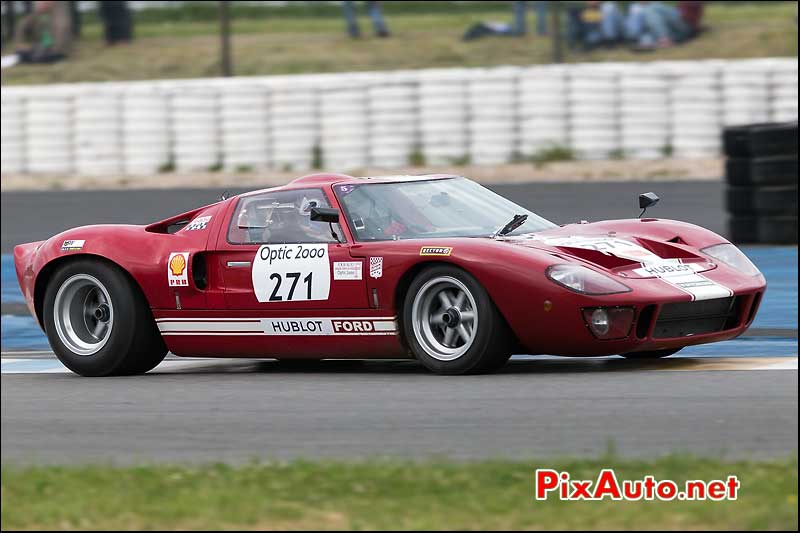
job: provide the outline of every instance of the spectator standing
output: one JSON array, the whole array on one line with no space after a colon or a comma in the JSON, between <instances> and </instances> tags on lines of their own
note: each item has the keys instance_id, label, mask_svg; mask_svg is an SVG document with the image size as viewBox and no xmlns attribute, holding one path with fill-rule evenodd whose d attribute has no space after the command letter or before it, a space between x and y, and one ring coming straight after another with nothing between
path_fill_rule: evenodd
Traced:
<instances>
[{"instance_id":1,"label":"spectator standing","mask_svg":"<svg viewBox=\"0 0 800 533\"><path fill-rule=\"evenodd\" d=\"M379 2L375 1L367 1L366 4L368 14L371 19L376 36L384 38L391 36L384 21ZM357 19L356 7L354 1L343 1L342 6L347 26L347 31L350 37L355 38L360 38L361 34Z\"/></svg>"},{"instance_id":2,"label":"spectator standing","mask_svg":"<svg viewBox=\"0 0 800 533\"><path fill-rule=\"evenodd\" d=\"M109 0L99 2L99 13L104 25L104 33L106 44L112 46L118 43L128 43L133 39L132 19L127 1Z\"/></svg>"},{"instance_id":3,"label":"spectator standing","mask_svg":"<svg viewBox=\"0 0 800 533\"><path fill-rule=\"evenodd\" d=\"M681 17L689 28L690 38L692 38L698 35L701 29L701 24L704 11L704 1L678 1L677 7Z\"/></svg>"},{"instance_id":4,"label":"spectator standing","mask_svg":"<svg viewBox=\"0 0 800 533\"><path fill-rule=\"evenodd\" d=\"M526 16L527 10L530 4L533 4L533 9L536 15L536 31L539 36L547 36L547 25L548 1L536 1L532 2L524 1L512 1L513 15L513 33L517 36L522 36L527 33Z\"/></svg>"}]
</instances>

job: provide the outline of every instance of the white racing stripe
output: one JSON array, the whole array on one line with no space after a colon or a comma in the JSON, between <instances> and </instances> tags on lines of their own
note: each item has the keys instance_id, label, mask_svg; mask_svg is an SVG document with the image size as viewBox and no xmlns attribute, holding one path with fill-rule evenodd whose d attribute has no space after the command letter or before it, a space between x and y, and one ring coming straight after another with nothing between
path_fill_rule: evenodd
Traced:
<instances>
[{"instance_id":1,"label":"white racing stripe","mask_svg":"<svg viewBox=\"0 0 800 533\"><path fill-rule=\"evenodd\" d=\"M353 336L376 335L395 335L399 332L395 316L389 317L291 317L259 318L161 318L156 321L162 335L179 336L237 336L254 335L299 336L307 335L316 336Z\"/></svg>"},{"instance_id":2,"label":"white racing stripe","mask_svg":"<svg viewBox=\"0 0 800 533\"><path fill-rule=\"evenodd\" d=\"M684 263L679 259L663 259L658 262L646 263L641 263L641 268L633 270L638 275L644 277L655 277L689 294L693 301L726 298L733 295L733 291L699 273L698 270L703 271L704 267L694 263Z\"/></svg>"},{"instance_id":3,"label":"white racing stripe","mask_svg":"<svg viewBox=\"0 0 800 533\"><path fill-rule=\"evenodd\" d=\"M259 319L252 321L227 321L179 322L159 322L158 327L162 334L167 334L173 332L184 332L188 333L193 332L211 331L222 332L241 332L264 333Z\"/></svg>"}]
</instances>

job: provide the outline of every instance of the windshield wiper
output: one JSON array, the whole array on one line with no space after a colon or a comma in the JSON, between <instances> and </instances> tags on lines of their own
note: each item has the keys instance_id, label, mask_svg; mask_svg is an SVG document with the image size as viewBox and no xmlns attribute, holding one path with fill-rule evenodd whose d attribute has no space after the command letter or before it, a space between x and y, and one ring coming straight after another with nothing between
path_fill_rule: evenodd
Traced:
<instances>
[{"instance_id":1,"label":"windshield wiper","mask_svg":"<svg viewBox=\"0 0 800 533\"><path fill-rule=\"evenodd\" d=\"M526 214L515 214L511 221L501 228L494 233L492 237L495 238L499 236L504 236L512 232L518 228L526 222L528 215Z\"/></svg>"}]
</instances>

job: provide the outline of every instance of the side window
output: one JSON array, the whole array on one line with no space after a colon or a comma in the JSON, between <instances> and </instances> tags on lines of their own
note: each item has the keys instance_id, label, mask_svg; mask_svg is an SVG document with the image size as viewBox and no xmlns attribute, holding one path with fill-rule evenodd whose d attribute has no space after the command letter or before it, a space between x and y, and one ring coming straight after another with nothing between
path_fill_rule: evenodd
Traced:
<instances>
[{"instance_id":1,"label":"side window","mask_svg":"<svg viewBox=\"0 0 800 533\"><path fill-rule=\"evenodd\" d=\"M310 213L312 207L330 207L323 190L315 189L298 190L270 192L241 198L232 217L228 232L228 242L232 244L279 244L302 243L322 243L335 242L331 234L329 224L320 222L311 222ZM337 234L341 235L340 229L336 227Z\"/></svg>"}]
</instances>

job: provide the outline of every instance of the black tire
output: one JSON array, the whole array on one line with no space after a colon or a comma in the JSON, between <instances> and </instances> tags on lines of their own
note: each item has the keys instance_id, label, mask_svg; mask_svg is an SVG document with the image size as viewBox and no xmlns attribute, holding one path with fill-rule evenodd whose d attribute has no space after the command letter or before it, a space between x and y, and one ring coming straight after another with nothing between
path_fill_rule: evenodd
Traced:
<instances>
[{"instance_id":1,"label":"black tire","mask_svg":"<svg viewBox=\"0 0 800 533\"><path fill-rule=\"evenodd\" d=\"M69 262L58 269L49 280L45 293L43 309L44 327L52 348L59 359L67 368L80 375L90 377L142 374L157 366L166 356L167 350L148 305L140 290L121 269L105 262L91 259L80 259ZM110 299L111 317L108 336L100 349L88 355L81 355L66 344L61 335L69 342L69 336L64 333L60 334L56 325L56 298L61 288L76 276L92 278L100 283L107 292ZM62 296L63 301L68 301L68 297Z\"/></svg>"},{"instance_id":2,"label":"black tire","mask_svg":"<svg viewBox=\"0 0 800 533\"><path fill-rule=\"evenodd\" d=\"M763 215L797 215L797 185L788 187L763 187L756 189L754 205L756 213Z\"/></svg>"},{"instance_id":3,"label":"black tire","mask_svg":"<svg viewBox=\"0 0 800 533\"><path fill-rule=\"evenodd\" d=\"M409 286L404 300L402 314L402 326L406 341L412 352L423 365L433 372L443 375L459 375L491 372L503 366L510 356L513 337L504 319L481 284L470 274L459 268L445 265L428 268L419 273ZM478 324L473 328L474 335L463 353L450 360L443 360L435 355L421 327L414 328L414 307L416 302L422 307L422 301L417 298L424 298L430 284L444 279L454 279L464 286L474 301Z\"/></svg>"},{"instance_id":4,"label":"black tire","mask_svg":"<svg viewBox=\"0 0 800 533\"><path fill-rule=\"evenodd\" d=\"M771 186L765 187L738 187L734 186L728 188L726 192L726 202L727 210L735 215L797 215L797 190L796 186L778 187Z\"/></svg>"},{"instance_id":5,"label":"black tire","mask_svg":"<svg viewBox=\"0 0 800 533\"><path fill-rule=\"evenodd\" d=\"M752 216L755 212L755 187L750 187L730 186L725 190L726 208L728 212L734 215L739 215Z\"/></svg>"},{"instance_id":6,"label":"black tire","mask_svg":"<svg viewBox=\"0 0 800 533\"><path fill-rule=\"evenodd\" d=\"M726 161L726 178L730 185L747 187L754 186L797 186L798 176L798 164L797 155L783 156L763 157L750 159L746 158L731 158Z\"/></svg>"},{"instance_id":7,"label":"black tire","mask_svg":"<svg viewBox=\"0 0 800 533\"><path fill-rule=\"evenodd\" d=\"M792 216L771 216L759 218L757 222L758 242L764 244L798 244L798 220L796 215Z\"/></svg>"},{"instance_id":8,"label":"black tire","mask_svg":"<svg viewBox=\"0 0 800 533\"><path fill-rule=\"evenodd\" d=\"M723 134L724 153L730 157L760 157L774 155L783 155L796 154L798 149L798 125L796 121L792 123L771 123L740 126L726 128Z\"/></svg>"},{"instance_id":9,"label":"black tire","mask_svg":"<svg viewBox=\"0 0 800 533\"><path fill-rule=\"evenodd\" d=\"M650 351L632 352L624 354L621 354L623 358L630 359L637 359L641 360L654 359L659 359L667 357L672 355L676 353L682 349L678 348L676 349L669 349Z\"/></svg>"},{"instance_id":10,"label":"black tire","mask_svg":"<svg viewBox=\"0 0 800 533\"><path fill-rule=\"evenodd\" d=\"M751 244L759 242L758 225L758 218L754 216L737 216L729 218L728 229L729 237L732 242L740 244Z\"/></svg>"}]
</instances>

